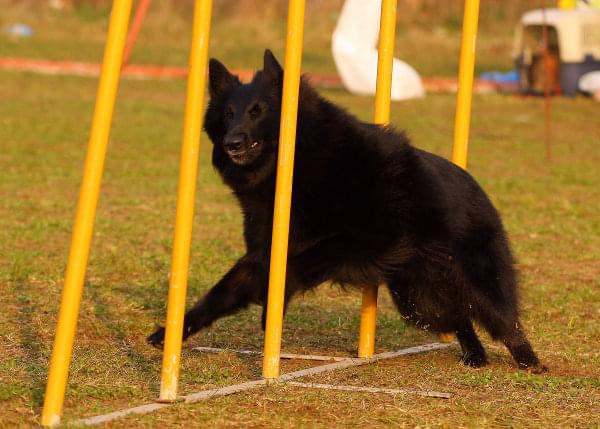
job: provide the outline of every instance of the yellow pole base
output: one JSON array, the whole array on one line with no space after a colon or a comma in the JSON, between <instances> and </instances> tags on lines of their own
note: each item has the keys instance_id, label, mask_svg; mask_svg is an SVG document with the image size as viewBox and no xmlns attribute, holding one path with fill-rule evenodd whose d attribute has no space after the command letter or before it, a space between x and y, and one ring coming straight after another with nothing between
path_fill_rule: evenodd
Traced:
<instances>
[{"instance_id":1,"label":"yellow pole base","mask_svg":"<svg viewBox=\"0 0 600 429\"><path fill-rule=\"evenodd\" d=\"M363 290L363 296L361 312L361 317L359 341L358 354L358 358L370 358L374 355L376 332L376 319L377 307L378 287L365 287Z\"/></svg>"},{"instance_id":2,"label":"yellow pole base","mask_svg":"<svg viewBox=\"0 0 600 429\"><path fill-rule=\"evenodd\" d=\"M455 119L454 136L452 156L452 162L464 169L467 167L468 148L472 100L477 33L478 25L479 7L480 3L479 0L465 0L465 4L461 44L461 49L459 71L459 79ZM439 335L440 341L447 343L454 341L454 333L444 333Z\"/></svg>"},{"instance_id":3,"label":"yellow pole base","mask_svg":"<svg viewBox=\"0 0 600 429\"><path fill-rule=\"evenodd\" d=\"M383 0L380 19L380 33L378 51L378 60L374 120L375 124L385 124L389 122L390 115L392 72L397 8L397 0ZM377 295L378 287L364 289L361 313L361 320L358 351L358 356L362 358L369 358L373 356L375 347L376 327Z\"/></svg>"},{"instance_id":4,"label":"yellow pole base","mask_svg":"<svg viewBox=\"0 0 600 429\"><path fill-rule=\"evenodd\" d=\"M263 377L267 379L278 378L279 370L284 302L284 294L287 258L294 156L301 66L304 20L305 0L290 0L288 4L288 12L286 50L285 54L279 148L278 156L271 253L263 364Z\"/></svg>"},{"instance_id":5,"label":"yellow pole base","mask_svg":"<svg viewBox=\"0 0 600 429\"><path fill-rule=\"evenodd\" d=\"M575 0L559 0L558 4L560 9L573 9L577 7L577 1Z\"/></svg>"},{"instance_id":6,"label":"yellow pole base","mask_svg":"<svg viewBox=\"0 0 600 429\"><path fill-rule=\"evenodd\" d=\"M41 419L42 426L54 426L60 423L78 315L92 236L97 205L118 85L132 0L114 0L105 47L102 70L99 83L79 198L72 237L55 337Z\"/></svg>"},{"instance_id":7,"label":"yellow pole base","mask_svg":"<svg viewBox=\"0 0 600 429\"><path fill-rule=\"evenodd\" d=\"M439 338L442 343L450 343L454 341L455 335L454 333L450 332L446 333L439 334Z\"/></svg>"},{"instance_id":8,"label":"yellow pole base","mask_svg":"<svg viewBox=\"0 0 600 429\"><path fill-rule=\"evenodd\" d=\"M212 0L196 0L194 15L192 40L182 143L174 241L168 298L167 315L161 378L160 401L177 401L177 388L179 376L183 326L188 275L190 250L194 212L194 205L203 111L203 105L206 82L209 36L212 4Z\"/></svg>"}]
</instances>

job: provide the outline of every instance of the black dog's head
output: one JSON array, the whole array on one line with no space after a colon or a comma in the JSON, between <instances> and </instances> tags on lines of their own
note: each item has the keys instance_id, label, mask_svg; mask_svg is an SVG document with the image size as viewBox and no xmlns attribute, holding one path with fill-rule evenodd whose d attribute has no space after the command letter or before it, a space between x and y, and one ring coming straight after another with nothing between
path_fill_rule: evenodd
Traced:
<instances>
[{"instance_id":1,"label":"black dog's head","mask_svg":"<svg viewBox=\"0 0 600 429\"><path fill-rule=\"evenodd\" d=\"M222 63L215 59L211 59L209 65L209 85L210 99L205 118L205 128L213 144L213 165L223 173L227 170L246 170L255 172L269 164L273 164L277 151L279 132L279 123L283 70L271 52L267 50L264 55L264 66L262 71L258 71L250 84L242 84L238 78L230 73Z\"/></svg>"}]
</instances>

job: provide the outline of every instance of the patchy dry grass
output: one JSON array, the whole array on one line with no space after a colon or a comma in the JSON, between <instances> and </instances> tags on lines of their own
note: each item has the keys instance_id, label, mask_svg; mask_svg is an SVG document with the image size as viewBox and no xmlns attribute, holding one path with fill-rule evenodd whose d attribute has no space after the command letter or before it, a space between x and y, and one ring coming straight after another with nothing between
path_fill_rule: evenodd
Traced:
<instances>
[{"instance_id":1,"label":"patchy dry grass","mask_svg":"<svg viewBox=\"0 0 600 429\"><path fill-rule=\"evenodd\" d=\"M400 388L423 388L452 392L452 400L309 390L278 386L192 405L179 405L149 416L131 417L108 426L118 427L209 426L228 427L344 427L363 423L375 427L498 427L600 427L600 400L600 167L598 105L584 99L553 101L553 161L544 158L541 100L492 95L475 98L469 168L490 194L504 216L521 271L523 318L534 346L551 370L546 376L529 375L516 370L505 349L483 337L490 352L491 366L477 371L460 366L456 349L402 358L325 375L319 382ZM66 421L154 400L159 387L160 353L146 345L144 338L163 317L173 224L184 89L183 82L122 82L108 156L65 406ZM35 426L38 422L77 194L96 87L94 80L1 72L0 77L0 292L0 427ZM210 143L203 137L190 284L190 303L214 283L243 250L240 215L231 196L209 165ZM293 303L285 322L284 349L290 352L354 354L358 329L359 294L323 287ZM448 157L450 152L454 96L438 95L393 106L393 123L408 130L416 145ZM256 357L198 354L185 349L180 392L184 394L260 377L261 361ZM189 345L260 349L262 341L258 309L254 308L223 320L193 338ZM406 327L396 314L386 294L382 293L378 324L378 352L433 340L431 334ZM372 116L372 100L329 91L326 95L366 120ZM22 51L0 39L0 54ZM44 53L63 43L60 39L38 48ZM292 371L305 363L285 362L283 372Z\"/></svg>"}]
</instances>

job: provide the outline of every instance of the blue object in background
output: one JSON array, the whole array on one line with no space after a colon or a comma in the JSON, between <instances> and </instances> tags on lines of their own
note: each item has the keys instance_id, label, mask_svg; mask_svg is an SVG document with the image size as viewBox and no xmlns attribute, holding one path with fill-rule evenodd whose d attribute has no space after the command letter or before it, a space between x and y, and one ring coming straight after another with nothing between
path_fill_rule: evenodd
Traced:
<instances>
[{"instance_id":1,"label":"blue object in background","mask_svg":"<svg viewBox=\"0 0 600 429\"><path fill-rule=\"evenodd\" d=\"M519 83L519 74L516 69L508 72L504 72L496 71L485 72L480 75L480 80L489 81L499 83Z\"/></svg>"},{"instance_id":2,"label":"blue object in background","mask_svg":"<svg viewBox=\"0 0 600 429\"><path fill-rule=\"evenodd\" d=\"M4 29L6 33L14 37L18 37L25 38L33 36L33 29L29 25L20 23L17 23L9 25Z\"/></svg>"}]
</instances>

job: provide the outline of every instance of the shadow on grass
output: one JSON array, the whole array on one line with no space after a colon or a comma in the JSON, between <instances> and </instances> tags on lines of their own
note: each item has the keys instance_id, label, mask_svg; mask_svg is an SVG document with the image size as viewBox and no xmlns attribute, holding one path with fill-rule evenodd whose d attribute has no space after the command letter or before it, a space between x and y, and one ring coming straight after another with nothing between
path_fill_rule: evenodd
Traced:
<instances>
[{"instance_id":1,"label":"shadow on grass","mask_svg":"<svg viewBox=\"0 0 600 429\"><path fill-rule=\"evenodd\" d=\"M44 390L46 382L46 366L40 363L48 360L43 351L39 333L35 331L34 314L43 312L33 301L32 297L34 293L31 288L28 279L30 272L25 263L22 263L20 259L15 259L13 263L9 282L18 310L15 316L18 327L19 342L26 358L25 363L25 369L31 381L30 393L32 405L36 412L40 412L43 402Z\"/></svg>"},{"instance_id":2,"label":"shadow on grass","mask_svg":"<svg viewBox=\"0 0 600 429\"><path fill-rule=\"evenodd\" d=\"M89 295L93 305L95 317L103 323L110 332L110 334L119 349L124 353L134 369L144 378L149 374L156 373L156 360L148 359L136 350L134 346L129 339L126 331L119 322L119 320L111 315L111 305L102 297L97 288L89 287ZM159 391L159 384L157 379L153 379L151 388L155 391Z\"/></svg>"},{"instance_id":3,"label":"shadow on grass","mask_svg":"<svg viewBox=\"0 0 600 429\"><path fill-rule=\"evenodd\" d=\"M126 297L127 300L134 303L140 307L155 319L158 320L165 317L166 305L168 286L168 282L166 281L148 282L150 283L131 285L118 285L112 290Z\"/></svg>"}]
</instances>

